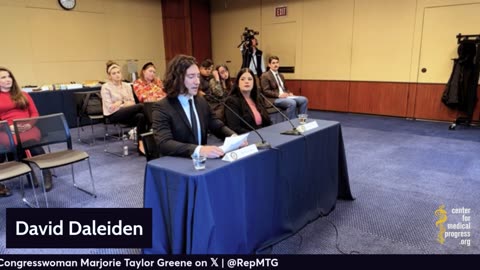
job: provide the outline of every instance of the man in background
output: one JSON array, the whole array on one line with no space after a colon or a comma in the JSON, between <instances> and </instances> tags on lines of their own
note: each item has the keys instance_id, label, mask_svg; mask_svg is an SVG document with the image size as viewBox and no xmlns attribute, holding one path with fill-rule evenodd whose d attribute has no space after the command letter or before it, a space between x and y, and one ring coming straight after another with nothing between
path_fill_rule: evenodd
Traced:
<instances>
[{"instance_id":1,"label":"man in background","mask_svg":"<svg viewBox=\"0 0 480 270\"><path fill-rule=\"evenodd\" d=\"M258 42L256 38L252 38L249 44L245 44L245 45L241 47L242 53L242 68L248 68L253 71L257 78L258 78L266 71L265 64L263 57L263 52L257 48Z\"/></svg>"},{"instance_id":2,"label":"man in background","mask_svg":"<svg viewBox=\"0 0 480 270\"><path fill-rule=\"evenodd\" d=\"M201 62L201 63L199 67L200 75L201 75L200 79L200 83L199 90L200 90L202 95L205 94L210 94L210 89L209 83L212 77L212 73L214 66L214 62L210 59L206 59Z\"/></svg>"},{"instance_id":3,"label":"man in background","mask_svg":"<svg viewBox=\"0 0 480 270\"><path fill-rule=\"evenodd\" d=\"M285 110L286 110L286 115L291 119L296 118L297 114L307 114L308 99L303 96L296 96L288 90L285 86L285 80L283 75L278 72L280 65L278 56L270 56L268 60L269 71L262 74L260 81L263 94L276 106Z\"/></svg>"}]
</instances>

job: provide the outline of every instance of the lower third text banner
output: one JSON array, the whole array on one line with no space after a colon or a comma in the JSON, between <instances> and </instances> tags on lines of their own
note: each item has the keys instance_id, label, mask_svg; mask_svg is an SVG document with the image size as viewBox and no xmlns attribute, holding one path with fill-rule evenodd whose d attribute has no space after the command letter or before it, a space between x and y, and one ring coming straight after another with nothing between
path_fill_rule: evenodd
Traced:
<instances>
[{"instance_id":1,"label":"lower third text banner","mask_svg":"<svg viewBox=\"0 0 480 270\"><path fill-rule=\"evenodd\" d=\"M150 208L65 208L31 209L9 208L6 211L6 248L148 248L152 246L152 214Z\"/></svg>"}]
</instances>

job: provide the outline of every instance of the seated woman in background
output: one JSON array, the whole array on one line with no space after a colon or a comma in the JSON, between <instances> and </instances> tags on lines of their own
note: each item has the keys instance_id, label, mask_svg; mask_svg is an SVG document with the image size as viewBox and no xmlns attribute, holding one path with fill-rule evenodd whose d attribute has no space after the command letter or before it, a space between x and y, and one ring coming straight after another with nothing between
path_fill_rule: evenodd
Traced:
<instances>
[{"instance_id":1,"label":"seated woman in background","mask_svg":"<svg viewBox=\"0 0 480 270\"><path fill-rule=\"evenodd\" d=\"M209 94L204 96L205 98L216 115L219 119L224 120L224 107L222 103L226 98L232 87L228 67L225 65L218 65L212 73L212 77L209 82L209 88L208 90Z\"/></svg>"},{"instance_id":2,"label":"seated woman in background","mask_svg":"<svg viewBox=\"0 0 480 270\"><path fill-rule=\"evenodd\" d=\"M255 128L259 128L271 125L272 124L263 102L258 96L258 91L253 72L248 68L243 68L238 73L232 90L227 98L225 104L252 126ZM232 112L228 109L226 107L224 112L226 125L239 134L250 132L252 130Z\"/></svg>"},{"instance_id":3,"label":"seated woman in background","mask_svg":"<svg viewBox=\"0 0 480 270\"><path fill-rule=\"evenodd\" d=\"M14 131L13 120L24 118L38 117L39 114L33 101L29 94L21 91L21 89L11 71L3 67L0 67L0 121L7 121L13 134ZM19 131L22 141L29 141L27 140L39 141L41 136L40 131L38 128L29 124L25 124L22 126L18 126ZM45 188L48 192L52 187L52 175L50 170L43 170L43 175L45 183ZM32 156L40 155L46 153L42 147L33 147L28 150ZM7 187L0 183L0 197L12 195L11 194ZM36 177L34 177L34 183L36 187L38 185L38 181ZM19 157L25 157L25 153L19 153Z\"/></svg>"},{"instance_id":4,"label":"seated woman in background","mask_svg":"<svg viewBox=\"0 0 480 270\"><path fill-rule=\"evenodd\" d=\"M134 91L140 103L147 102L155 102L160 100L167 96L163 88L163 84L161 80L156 76L156 66L151 62L147 62L142 68L139 78L135 81L133 85Z\"/></svg>"},{"instance_id":5,"label":"seated woman in background","mask_svg":"<svg viewBox=\"0 0 480 270\"><path fill-rule=\"evenodd\" d=\"M122 76L120 67L116 62L108 61L106 65L106 69L109 79L101 88L102 103L103 107L103 114L113 123L118 123L125 124L137 127L137 133L138 149L139 153L143 155L145 154L143 143L139 135L147 131L143 105L144 104L135 104L133 93L130 85L122 81Z\"/></svg>"}]
</instances>

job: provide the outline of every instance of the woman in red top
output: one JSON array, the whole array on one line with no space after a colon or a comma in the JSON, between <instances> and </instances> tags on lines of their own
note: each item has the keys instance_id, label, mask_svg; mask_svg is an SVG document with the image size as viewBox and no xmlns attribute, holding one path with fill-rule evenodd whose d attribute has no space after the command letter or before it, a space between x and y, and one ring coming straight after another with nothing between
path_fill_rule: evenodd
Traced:
<instances>
[{"instance_id":1,"label":"woman in red top","mask_svg":"<svg viewBox=\"0 0 480 270\"><path fill-rule=\"evenodd\" d=\"M11 71L3 67L0 67L0 121L7 121L13 134L14 130L13 125L13 119L27 118L40 116L31 97L26 92L22 92ZM41 136L39 129L31 124L26 124L18 127L22 141L33 140L39 140ZM43 174L45 182L45 187L48 192L52 187L52 178L50 170L44 170ZM42 147L34 147L29 149L32 156L40 155L46 153ZM0 196L7 196L11 195L7 187L0 185ZM38 183L35 178L34 176L34 182ZM19 156L23 156L20 152Z\"/></svg>"}]
</instances>

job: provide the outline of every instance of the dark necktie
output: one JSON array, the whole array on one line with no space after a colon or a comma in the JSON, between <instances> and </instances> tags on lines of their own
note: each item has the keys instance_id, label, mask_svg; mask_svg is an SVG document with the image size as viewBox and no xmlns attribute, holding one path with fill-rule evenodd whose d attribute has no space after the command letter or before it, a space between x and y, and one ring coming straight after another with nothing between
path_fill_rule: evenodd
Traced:
<instances>
[{"instance_id":1,"label":"dark necktie","mask_svg":"<svg viewBox=\"0 0 480 270\"><path fill-rule=\"evenodd\" d=\"M194 134L195 140L198 144L200 144L198 136L198 128L196 119L193 106L193 101L194 100L190 99L187 101L189 102L190 112L190 118L191 122L192 130Z\"/></svg>"},{"instance_id":2,"label":"dark necktie","mask_svg":"<svg viewBox=\"0 0 480 270\"><path fill-rule=\"evenodd\" d=\"M276 73L275 76L276 76L279 87L279 89L283 92L285 91L283 85L283 84L280 77L278 73Z\"/></svg>"}]
</instances>

